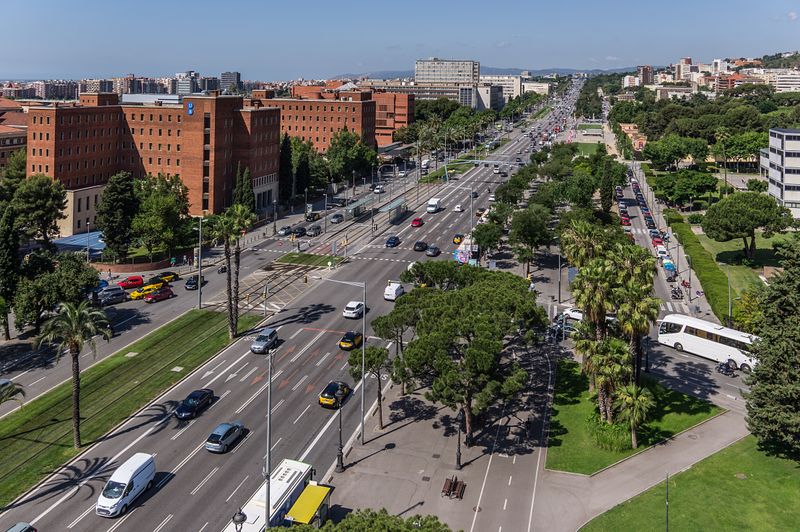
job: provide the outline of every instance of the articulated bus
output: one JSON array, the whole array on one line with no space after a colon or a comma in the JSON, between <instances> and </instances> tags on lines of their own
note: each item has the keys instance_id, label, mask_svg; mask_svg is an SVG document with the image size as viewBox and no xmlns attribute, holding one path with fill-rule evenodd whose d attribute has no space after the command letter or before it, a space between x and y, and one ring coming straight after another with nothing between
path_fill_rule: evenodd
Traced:
<instances>
[{"instance_id":1,"label":"articulated bus","mask_svg":"<svg viewBox=\"0 0 800 532\"><path fill-rule=\"evenodd\" d=\"M285 517L311 480L315 470L311 465L293 460L285 459L272 471L270 490L270 527L285 525ZM247 502L242 507L242 511L245 515L246 519L241 528L237 529L234 523L229 523L223 532L261 532L265 530L266 516L266 480Z\"/></svg>"},{"instance_id":2,"label":"articulated bus","mask_svg":"<svg viewBox=\"0 0 800 532\"><path fill-rule=\"evenodd\" d=\"M759 337L719 325L715 323L680 314L668 314L660 322L658 332L658 343L672 347L680 352L685 351L718 362L726 362L732 367L747 373L755 366L756 362L750 355L751 346Z\"/></svg>"}]
</instances>

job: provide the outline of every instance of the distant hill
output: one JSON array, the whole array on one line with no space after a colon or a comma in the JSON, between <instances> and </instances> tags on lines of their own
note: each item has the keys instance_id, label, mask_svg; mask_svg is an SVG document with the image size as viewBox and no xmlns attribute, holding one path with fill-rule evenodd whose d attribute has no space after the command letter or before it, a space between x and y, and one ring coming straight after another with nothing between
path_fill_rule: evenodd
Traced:
<instances>
[{"instance_id":1,"label":"distant hill","mask_svg":"<svg viewBox=\"0 0 800 532\"><path fill-rule=\"evenodd\" d=\"M481 66L481 73L485 75L518 75L526 69L534 77L538 77L552 74L565 75L571 75L577 73L599 74L604 73L635 72L637 67L627 67L611 69L580 69L564 68L534 69L506 68ZM358 73L348 73L335 76L333 79L354 79L366 77L373 79L382 79L411 78L415 75L413 70L385 70L383 71L377 71Z\"/></svg>"}]
</instances>

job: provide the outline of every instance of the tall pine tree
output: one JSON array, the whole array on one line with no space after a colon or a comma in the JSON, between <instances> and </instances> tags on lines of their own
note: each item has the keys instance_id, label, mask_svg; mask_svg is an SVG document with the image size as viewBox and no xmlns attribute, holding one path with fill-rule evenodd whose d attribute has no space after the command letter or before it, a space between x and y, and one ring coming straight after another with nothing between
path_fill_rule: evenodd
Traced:
<instances>
[{"instance_id":1,"label":"tall pine tree","mask_svg":"<svg viewBox=\"0 0 800 532\"><path fill-rule=\"evenodd\" d=\"M247 207L251 213L255 211L255 196L252 183L252 178L250 168L246 167L242 173L237 184L237 195L238 195L236 203Z\"/></svg>"},{"instance_id":2,"label":"tall pine tree","mask_svg":"<svg viewBox=\"0 0 800 532\"><path fill-rule=\"evenodd\" d=\"M294 176L292 162L292 146L291 139L288 135L284 134L281 141L279 169L279 199L284 202L289 200L292 196L293 192L293 182Z\"/></svg>"},{"instance_id":3,"label":"tall pine tree","mask_svg":"<svg viewBox=\"0 0 800 532\"><path fill-rule=\"evenodd\" d=\"M0 204L3 214L0 220L0 298L4 303L0 308L4 336L5 340L10 340L8 313L16 291L20 267L19 252L20 232L16 225L16 218L15 209L7 203Z\"/></svg>"},{"instance_id":4,"label":"tall pine tree","mask_svg":"<svg viewBox=\"0 0 800 532\"><path fill-rule=\"evenodd\" d=\"M133 237L132 228L132 222L139 209L138 199L135 190L134 176L127 172L120 172L109 179L97 208L96 226L103 234L103 240L108 248L113 254L115 260L124 260L127 256Z\"/></svg>"}]
</instances>

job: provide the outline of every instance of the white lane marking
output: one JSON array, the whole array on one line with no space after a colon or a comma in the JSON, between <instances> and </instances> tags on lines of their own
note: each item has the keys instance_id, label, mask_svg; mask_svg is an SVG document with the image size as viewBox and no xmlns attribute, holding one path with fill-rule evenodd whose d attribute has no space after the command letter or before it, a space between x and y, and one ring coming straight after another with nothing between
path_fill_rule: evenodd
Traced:
<instances>
[{"instance_id":1,"label":"white lane marking","mask_svg":"<svg viewBox=\"0 0 800 532\"><path fill-rule=\"evenodd\" d=\"M311 405L307 405L307 406L294 421L293 424L297 424L297 423L300 419L309 409Z\"/></svg>"},{"instance_id":2,"label":"white lane marking","mask_svg":"<svg viewBox=\"0 0 800 532\"><path fill-rule=\"evenodd\" d=\"M248 474L237 486L226 499L225 501L226 503L230 501L230 500L234 495L241 487L247 480L250 476Z\"/></svg>"},{"instance_id":3,"label":"white lane marking","mask_svg":"<svg viewBox=\"0 0 800 532\"><path fill-rule=\"evenodd\" d=\"M242 404L235 412L235 414L240 414L253 400L271 384L269 381L267 381Z\"/></svg>"},{"instance_id":4,"label":"white lane marking","mask_svg":"<svg viewBox=\"0 0 800 532\"><path fill-rule=\"evenodd\" d=\"M29 384L28 387L30 387L38 383L46 378L46 376L43 376Z\"/></svg>"},{"instance_id":5,"label":"white lane marking","mask_svg":"<svg viewBox=\"0 0 800 532\"><path fill-rule=\"evenodd\" d=\"M542 451L546 452L546 444L545 435L548 428L548 415L551 404L551 400L553 391L553 375L551 361L549 356L545 350L545 355L548 365L548 388L546 404L544 406L544 414L540 437L540 441L542 446L539 450L537 457L536 468L534 479L527 531L531 532L535 496L537 487Z\"/></svg>"},{"instance_id":6,"label":"white lane marking","mask_svg":"<svg viewBox=\"0 0 800 532\"><path fill-rule=\"evenodd\" d=\"M246 380L259 368L256 367L254 367L238 381L243 382Z\"/></svg>"},{"instance_id":7,"label":"white lane marking","mask_svg":"<svg viewBox=\"0 0 800 532\"><path fill-rule=\"evenodd\" d=\"M179 437L190 427L195 423L196 419L191 420L186 426L181 429L175 434L171 437L171 440L174 441Z\"/></svg>"},{"instance_id":8,"label":"white lane marking","mask_svg":"<svg viewBox=\"0 0 800 532\"><path fill-rule=\"evenodd\" d=\"M93 505L89 507L67 526L68 530L72 528L91 511L95 508L95 505Z\"/></svg>"},{"instance_id":9,"label":"white lane marking","mask_svg":"<svg viewBox=\"0 0 800 532\"><path fill-rule=\"evenodd\" d=\"M342 371L347 368L347 367L349 364L349 362L346 362L340 369L340 371Z\"/></svg>"},{"instance_id":10,"label":"white lane marking","mask_svg":"<svg viewBox=\"0 0 800 532\"><path fill-rule=\"evenodd\" d=\"M324 361L327 357L331 355L330 351L329 353L328 351L316 364L316 366L319 367Z\"/></svg>"},{"instance_id":11,"label":"white lane marking","mask_svg":"<svg viewBox=\"0 0 800 532\"><path fill-rule=\"evenodd\" d=\"M245 362L241 367L232 373L228 375L225 380L226 383L230 380L238 376L239 372L243 370L249 363L250 362Z\"/></svg>"},{"instance_id":12,"label":"white lane marking","mask_svg":"<svg viewBox=\"0 0 800 532\"><path fill-rule=\"evenodd\" d=\"M189 493L192 495L196 495L196 494L210 479L219 469L219 467L214 467L208 475Z\"/></svg>"},{"instance_id":13,"label":"white lane marking","mask_svg":"<svg viewBox=\"0 0 800 532\"><path fill-rule=\"evenodd\" d=\"M198 451L204 447L205 443L206 442L202 442L188 455L174 468L170 471L170 475L165 475L164 477L156 486L157 489L162 487L170 478L175 476L175 473L181 469Z\"/></svg>"},{"instance_id":14,"label":"white lane marking","mask_svg":"<svg viewBox=\"0 0 800 532\"><path fill-rule=\"evenodd\" d=\"M294 333L290 336L290 340L294 340L296 336L298 336L304 329L300 328L302 329L299 329Z\"/></svg>"},{"instance_id":15,"label":"white lane marking","mask_svg":"<svg viewBox=\"0 0 800 532\"><path fill-rule=\"evenodd\" d=\"M506 510L507 506L507 497L504 501L503 508L504 512Z\"/></svg>"},{"instance_id":16,"label":"white lane marking","mask_svg":"<svg viewBox=\"0 0 800 532\"><path fill-rule=\"evenodd\" d=\"M283 372L283 370L278 370L272 377L272 382L276 382L275 381Z\"/></svg>"},{"instance_id":17,"label":"white lane marking","mask_svg":"<svg viewBox=\"0 0 800 532\"><path fill-rule=\"evenodd\" d=\"M212 404L205 410L209 411L213 408L223 399L228 396L231 392L230 390L226 390L219 398L212 402Z\"/></svg>"},{"instance_id":18,"label":"white lane marking","mask_svg":"<svg viewBox=\"0 0 800 532\"><path fill-rule=\"evenodd\" d=\"M203 532L207 526L208 526L209 522L206 522L201 528L198 532Z\"/></svg>"},{"instance_id":19,"label":"white lane marking","mask_svg":"<svg viewBox=\"0 0 800 532\"><path fill-rule=\"evenodd\" d=\"M494 451L499 434L500 429L500 425L498 424L494 440L492 446L489 459L479 494L478 502L476 504L475 509L479 508L481 503L482 497L488 477L494 455ZM472 523L470 528L470 532L473 532L477 518L478 513L477 510L474 510Z\"/></svg>"},{"instance_id":20,"label":"white lane marking","mask_svg":"<svg viewBox=\"0 0 800 532\"><path fill-rule=\"evenodd\" d=\"M315 438L298 459L300 462L304 461L311 452L315 446L319 441L327 430L333 423L336 420L337 416L330 416L328 420L321 430L320 430ZM353 395L355 398L355 393L359 390L362 381L360 379L358 383L353 390Z\"/></svg>"},{"instance_id":21,"label":"white lane marking","mask_svg":"<svg viewBox=\"0 0 800 532\"><path fill-rule=\"evenodd\" d=\"M272 408L271 413L272 414L274 415L275 411L283 404L284 404L285 400L283 399L282 399Z\"/></svg>"},{"instance_id":22,"label":"white lane marking","mask_svg":"<svg viewBox=\"0 0 800 532\"><path fill-rule=\"evenodd\" d=\"M292 391L296 391L308 377L309 376L305 375L293 386Z\"/></svg>"},{"instance_id":23,"label":"white lane marking","mask_svg":"<svg viewBox=\"0 0 800 532\"><path fill-rule=\"evenodd\" d=\"M236 360L229 365L225 370L220 372L203 386L201 388L209 388L211 384L212 384L223 375L227 373L232 367L240 362L244 358L250 354L250 351L248 350L241 356Z\"/></svg>"},{"instance_id":24,"label":"white lane marking","mask_svg":"<svg viewBox=\"0 0 800 532\"><path fill-rule=\"evenodd\" d=\"M511 486L512 482L512 480L513 476L509 476L508 482L508 486Z\"/></svg>"},{"instance_id":25,"label":"white lane marking","mask_svg":"<svg viewBox=\"0 0 800 532\"><path fill-rule=\"evenodd\" d=\"M158 532L172 519L173 515L174 514L169 514L154 530L153 532Z\"/></svg>"},{"instance_id":26,"label":"white lane marking","mask_svg":"<svg viewBox=\"0 0 800 532\"><path fill-rule=\"evenodd\" d=\"M134 509L130 511L121 519L120 519L108 529L107 530L106 532L112 532L116 530L118 528L135 512L136 508L134 508Z\"/></svg>"},{"instance_id":27,"label":"white lane marking","mask_svg":"<svg viewBox=\"0 0 800 532\"><path fill-rule=\"evenodd\" d=\"M281 441L283 437L279 437L279 439L273 445L270 450L273 451ZM266 459L266 455L267 457L266 453L263 457L263 459Z\"/></svg>"},{"instance_id":28,"label":"white lane marking","mask_svg":"<svg viewBox=\"0 0 800 532\"><path fill-rule=\"evenodd\" d=\"M294 362L307 351L310 347L316 343L319 338L327 331L323 330L318 333L309 343L294 356L291 360L292 364Z\"/></svg>"}]
</instances>

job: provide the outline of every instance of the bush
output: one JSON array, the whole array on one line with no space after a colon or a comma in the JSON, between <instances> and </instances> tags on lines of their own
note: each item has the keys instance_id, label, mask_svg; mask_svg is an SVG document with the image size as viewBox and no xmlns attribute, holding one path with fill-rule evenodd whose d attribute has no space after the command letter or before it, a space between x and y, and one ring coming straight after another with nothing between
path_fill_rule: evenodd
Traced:
<instances>
[{"instance_id":1,"label":"bush","mask_svg":"<svg viewBox=\"0 0 800 532\"><path fill-rule=\"evenodd\" d=\"M691 214L687 217L688 223L693 225L697 225L701 224L705 216L699 213L694 213L692 214Z\"/></svg>"},{"instance_id":2,"label":"bush","mask_svg":"<svg viewBox=\"0 0 800 532\"><path fill-rule=\"evenodd\" d=\"M675 209L664 209L663 214L665 221L668 225L672 225L674 223L683 223L684 221L683 215Z\"/></svg>"},{"instance_id":3,"label":"bush","mask_svg":"<svg viewBox=\"0 0 800 532\"><path fill-rule=\"evenodd\" d=\"M602 449L615 452L623 452L631 449L631 439L630 430L627 425L617 424L611 424L601 421L597 412L593 412L586 420L587 430L595 444Z\"/></svg>"},{"instance_id":4,"label":"bush","mask_svg":"<svg viewBox=\"0 0 800 532\"><path fill-rule=\"evenodd\" d=\"M693 203L692 210L707 210L709 205L707 201L703 200L695 200Z\"/></svg>"}]
</instances>

